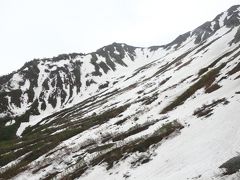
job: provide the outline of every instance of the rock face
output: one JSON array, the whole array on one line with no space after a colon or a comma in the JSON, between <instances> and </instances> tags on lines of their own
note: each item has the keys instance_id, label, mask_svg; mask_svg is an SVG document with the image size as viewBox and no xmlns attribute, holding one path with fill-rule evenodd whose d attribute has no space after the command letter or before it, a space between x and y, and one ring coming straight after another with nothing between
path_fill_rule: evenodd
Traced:
<instances>
[{"instance_id":1,"label":"rock face","mask_svg":"<svg viewBox=\"0 0 240 180\"><path fill-rule=\"evenodd\" d=\"M25 179L30 177L34 179L74 179L78 178L85 179L149 179L210 179L235 178L239 176L234 163L230 164L234 172L224 173L218 167L232 157L237 155L232 153L239 151L239 118L240 114L238 109L240 100L240 6L236 5L219 15L211 21L205 23L197 28L178 37L167 45L147 47L135 47L120 43L114 43L87 54L78 53L64 54L52 58L36 59L27 63L20 69L8 75L0 77L0 179Z\"/></svg>"}]
</instances>

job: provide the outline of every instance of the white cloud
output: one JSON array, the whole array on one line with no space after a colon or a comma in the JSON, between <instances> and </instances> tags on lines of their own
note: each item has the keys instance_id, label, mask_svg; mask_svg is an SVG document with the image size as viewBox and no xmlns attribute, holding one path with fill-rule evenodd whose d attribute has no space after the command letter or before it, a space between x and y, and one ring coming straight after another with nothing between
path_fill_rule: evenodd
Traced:
<instances>
[{"instance_id":1,"label":"white cloud","mask_svg":"<svg viewBox=\"0 0 240 180\"><path fill-rule=\"evenodd\" d=\"M17 69L25 62L34 58L49 57L62 53L75 52L89 52L113 42L124 42L131 45L140 46L160 45L168 42L174 39L177 35L193 29L206 21L214 18L219 13L227 9L232 5L239 3L239 0L200 0L161 0L95 0L0 0L0 74L4 74Z\"/></svg>"}]
</instances>

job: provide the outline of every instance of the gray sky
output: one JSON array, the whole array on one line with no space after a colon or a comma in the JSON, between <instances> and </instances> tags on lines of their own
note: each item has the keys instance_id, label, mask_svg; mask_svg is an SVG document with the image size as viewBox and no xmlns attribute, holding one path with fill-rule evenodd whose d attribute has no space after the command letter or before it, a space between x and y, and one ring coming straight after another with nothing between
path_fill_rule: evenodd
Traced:
<instances>
[{"instance_id":1,"label":"gray sky","mask_svg":"<svg viewBox=\"0 0 240 180\"><path fill-rule=\"evenodd\" d=\"M51 57L62 53L79 52L85 53L94 51L103 46L115 42L122 42L136 46L144 46L161 45L169 42L179 35L195 28L205 22L212 19L221 12L226 10L233 5L240 4L240 0L0 0L0 75L6 74L21 67L25 62L35 58Z\"/></svg>"}]
</instances>

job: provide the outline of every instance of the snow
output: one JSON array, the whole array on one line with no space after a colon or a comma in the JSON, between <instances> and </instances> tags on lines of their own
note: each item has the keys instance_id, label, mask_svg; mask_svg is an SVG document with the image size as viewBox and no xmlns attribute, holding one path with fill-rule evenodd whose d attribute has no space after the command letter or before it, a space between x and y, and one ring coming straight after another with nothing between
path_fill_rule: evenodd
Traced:
<instances>
[{"instance_id":1,"label":"snow","mask_svg":"<svg viewBox=\"0 0 240 180\"><path fill-rule=\"evenodd\" d=\"M211 27L210 27L212 31L214 31L214 27L216 23L214 20L212 23L211 21Z\"/></svg>"},{"instance_id":2,"label":"snow","mask_svg":"<svg viewBox=\"0 0 240 180\"><path fill-rule=\"evenodd\" d=\"M185 127L181 132L181 135L175 137L170 140L163 143L156 151L156 156L150 162L135 169L129 169L128 159L125 160L117 165L113 170L107 171L104 166L98 166L88 170L86 174L80 178L89 180L100 177L104 179L126 179L122 176L127 173L130 177L128 179L160 179L172 180L176 179L183 180L199 177L199 179L212 179L212 177L220 178L220 171L218 168L221 164L235 155L239 151L240 141L236 141L235 137L240 136L240 131L236 131L234 127L239 127L240 123L238 120L239 112L238 114L239 98L240 97L232 96L236 90L236 88L239 88L240 81L235 79L235 81L227 79L221 82L224 87L211 94L205 94L201 91L196 92L197 98L187 100L184 104L168 114L171 119L176 119L185 124L190 124L189 128ZM179 71L174 74L177 79L172 78L164 86L171 84L190 74L191 74L202 66L203 67L212 62L208 59L215 59L220 49L227 49L221 53L223 54L235 48L234 46L229 49L227 44L236 32L236 29L209 47L210 51L198 59L198 67L194 69L195 63L191 63L191 67L189 66L189 71L184 68L183 72ZM223 93L230 102L227 106L219 105L214 109L214 114L209 118L202 120L196 117L192 116L194 110L203 104L212 100L222 98ZM179 94L174 91L167 91L169 98L173 99L184 91L178 90ZM134 114L139 105L135 104L135 109L130 108L123 114ZM146 113L140 118L144 120L143 116L149 116L149 114L154 114L155 109ZM117 98L124 101L131 97L124 95ZM226 72L234 66L232 62L229 68L223 70ZM222 35L225 30L223 28L218 35ZM200 60L204 65L199 64ZM231 120L228 120L231 113ZM169 75L170 75L172 71L168 71ZM166 104L165 102L162 106L163 108ZM174 92L174 96L170 95ZM178 89L181 88L179 84ZM225 61L230 58L228 57Z\"/></svg>"},{"instance_id":3,"label":"snow","mask_svg":"<svg viewBox=\"0 0 240 180\"><path fill-rule=\"evenodd\" d=\"M219 24L221 28L224 24L224 21L228 14L228 12L226 10L221 17L219 19Z\"/></svg>"},{"instance_id":4,"label":"snow","mask_svg":"<svg viewBox=\"0 0 240 180\"><path fill-rule=\"evenodd\" d=\"M18 89L19 87L19 82L22 82L23 80L21 75L17 73L15 74L14 74L11 80L10 87L13 89Z\"/></svg>"},{"instance_id":5,"label":"snow","mask_svg":"<svg viewBox=\"0 0 240 180\"><path fill-rule=\"evenodd\" d=\"M114 53L118 55L120 55L120 51L119 53L116 49L116 47L114 47Z\"/></svg>"},{"instance_id":6,"label":"snow","mask_svg":"<svg viewBox=\"0 0 240 180\"><path fill-rule=\"evenodd\" d=\"M192 117L191 121L196 121L191 124L191 128L184 128L181 133L181 135L161 145L157 152L158 155L146 166L139 167L138 170L133 172L130 179L144 179L148 178L153 179L158 179L160 176L164 179L183 179L192 178L199 175L202 175L200 179L206 179L215 175L212 169L217 169L221 164L223 162L235 155L239 149L240 141L236 141L235 137L240 136L240 131L235 131L234 128L240 125L238 119L237 106L240 105L233 101L229 106L218 109L214 116L209 120L200 121L197 119ZM231 121L226 121L226 112L230 112L232 114Z\"/></svg>"},{"instance_id":7,"label":"snow","mask_svg":"<svg viewBox=\"0 0 240 180\"><path fill-rule=\"evenodd\" d=\"M54 112L53 108L51 108L53 109L49 108L45 111L39 111L41 112L40 115L32 116L34 115L30 116L29 121L30 122L22 122L16 133L17 136L21 136L24 130L29 126L33 126L40 122L40 121Z\"/></svg>"},{"instance_id":8,"label":"snow","mask_svg":"<svg viewBox=\"0 0 240 180\"><path fill-rule=\"evenodd\" d=\"M240 123L238 119L239 115L238 110L240 97L235 96L231 99L233 89L239 88L240 81L235 82L230 81L233 85L229 85L226 89L216 92L214 96L206 95L201 101L198 99L194 100L190 100L184 104L184 107L179 108L169 114L172 119L177 118L182 122L190 124L190 127L186 127L181 131L181 135L164 142L156 151L156 155L150 162L135 169L129 169L128 162L131 157L126 159L116 166L113 170L107 171L104 166L98 166L92 169L89 169L87 173L79 179L88 180L95 179L98 177L105 179L124 179L123 175L127 173L130 177L127 179L160 179L173 180L177 179L182 180L198 177L203 180L210 179L213 177L220 177L220 171L218 168L222 163L234 156L236 156L240 146L240 140L235 139L240 136L240 130L236 131L235 127L239 127ZM209 101L209 98L213 99L218 97L222 97L223 93L230 102L227 106L220 105L215 108L213 116L206 119L202 120L193 116L192 115L193 110L204 102ZM227 117L231 114L231 118Z\"/></svg>"},{"instance_id":9,"label":"snow","mask_svg":"<svg viewBox=\"0 0 240 180\"><path fill-rule=\"evenodd\" d=\"M16 121L15 120L11 120L9 121L4 125L6 126L10 126L14 124L15 124Z\"/></svg>"}]
</instances>

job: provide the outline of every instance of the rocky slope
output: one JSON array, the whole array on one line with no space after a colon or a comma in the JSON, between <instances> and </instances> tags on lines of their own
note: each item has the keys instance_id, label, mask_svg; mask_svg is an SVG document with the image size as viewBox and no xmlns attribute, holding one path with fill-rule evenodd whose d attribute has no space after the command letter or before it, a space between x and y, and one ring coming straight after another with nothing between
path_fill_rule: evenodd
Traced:
<instances>
[{"instance_id":1,"label":"rocky slope","mask_svg":"<svg viewBox=\"0 0 240 180\"><path fill-rule=\"evenodd\" d=\"M89 54L65 54L52 58L36 59L25 64L21 69L6 76L0 77L0 178L8 179L98 179L157 179L238 179L240 164L238 155L240 142L239 138L240 132L239 128L240 78L240 6L237 5L220 14L213 20L205 23L194 30L181 35L167 45L144 48L140 47L134 47L124 44L114 43Z\"/></svg>"}]
</instances>

